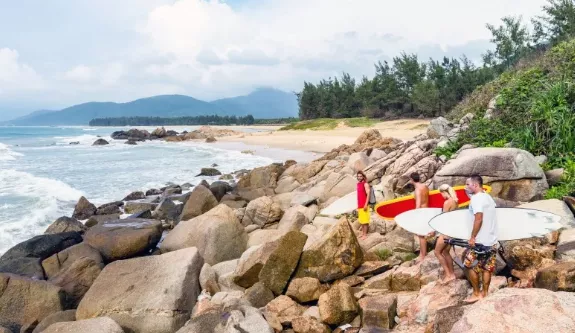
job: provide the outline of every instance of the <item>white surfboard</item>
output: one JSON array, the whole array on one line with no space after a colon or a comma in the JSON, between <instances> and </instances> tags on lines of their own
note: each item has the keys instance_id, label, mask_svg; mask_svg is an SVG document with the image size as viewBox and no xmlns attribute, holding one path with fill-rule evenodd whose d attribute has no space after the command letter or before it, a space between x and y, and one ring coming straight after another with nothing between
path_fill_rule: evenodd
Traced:
<instances>
[{"instance_id":1,"label":"white surfboard","mask_svg":"<svg viewBox=\"0 0 575 334\"><path fill-rule=\"evenodd\" d=\"M395 222L401 227L409 232L413 233L417 235L422 235L424 236L434 231L428 223L430 220L438 215L442 213L442 209L438 208L418 208L420 209L415 209L404 212L398 215L394 218Z\"/></svg>"},{"instance_id":2,"label":"white surfboard","mask_svg":"<svg viewBox=\"0 0 575 334\"><path fill-rule=\"evenodd\" d=\"M523 208L496 208L496 212L498 231L498 240L503 241L523 239L537 237L542 237L549 233L560 229L562 226L560 222L563 217L549 212L539 210ZM430 219L428 224L433 230L453 238L468 240L471 234L473 226L473 214L467 209L463 209L440 214Z\"/></svg>"},{"instance_id":3,"label":"white surfboard","mask_svg":"<svg viewBox=\"0 0 575 334\"><path fill-rule=\"evenodd\" d=\"M329 216L334 216L352 212L353 210L357 209L357 193L358 192L354 191L337 200L322 210L319 214Z\"/></svg>"}]
</instances>

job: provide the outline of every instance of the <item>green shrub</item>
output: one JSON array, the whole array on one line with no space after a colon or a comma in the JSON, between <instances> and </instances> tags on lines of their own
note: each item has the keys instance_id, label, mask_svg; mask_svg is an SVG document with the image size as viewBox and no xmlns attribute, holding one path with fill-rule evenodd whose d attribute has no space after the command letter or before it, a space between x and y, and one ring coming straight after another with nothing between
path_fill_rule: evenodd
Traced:
<instances>
[{"instance_id":1,"label":"green shrub","mask_svg":"<svg viewBox=\"0 0 575 334\"><path fill-rule=\"evenodd\" d=\"M565 170L564 174L560 183L548 190L545 196L546 199L561 199L565 196L573 195L575 192L575 160L570 160L565 163L564 171Z\"/></svg>"},{"instance_id":2,"label":"green shrub","mask_svg":"<svg viewBox=\"0 0 575 334\"><path fill-rule=\"evenodd\" d=\"M384 249L377 249L374 253L383 261L387 260L387 259L393 255L393 253L391 250L383 248Z\"/></svg>"}]
</instances>

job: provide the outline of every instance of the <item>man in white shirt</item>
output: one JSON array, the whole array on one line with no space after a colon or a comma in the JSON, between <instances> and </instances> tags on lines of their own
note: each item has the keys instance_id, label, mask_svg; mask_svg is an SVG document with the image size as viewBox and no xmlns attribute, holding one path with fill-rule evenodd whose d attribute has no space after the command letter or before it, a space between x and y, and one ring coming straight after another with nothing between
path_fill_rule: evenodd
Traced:
<instances>
[{"instance_id":1,"label":"man in white shirt","mask_svg":"<svg viewBox=\"0 0 575 334\"><path fill-rule=\"evenodd\" d=\"M467 252L464 263L467 270L469 279L473 289L473 294L465 302L474 302L487 296L492 273L494 272L496 264L496 257L495 246L498 241L497 236L496 203L490 195L484 192L482 176L474 175L466 180L466 191L471 199L469 207L470 212L474 218L474 222L469 244L471 247ZM481 245L490 248L486 254L474 249L477 245ZM481 292L479 288L480 273L483 283Z\"/></svg>"}]
</instances>

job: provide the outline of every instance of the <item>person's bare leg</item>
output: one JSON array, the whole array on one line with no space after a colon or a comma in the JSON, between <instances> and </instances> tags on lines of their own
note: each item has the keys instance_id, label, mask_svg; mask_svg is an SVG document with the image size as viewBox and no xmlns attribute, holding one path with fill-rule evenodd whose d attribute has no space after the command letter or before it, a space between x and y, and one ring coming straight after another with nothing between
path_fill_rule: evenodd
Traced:
<instances>
[{"instance_id":1,"label":"person's bare leg","mask_svg":"<svg viewBox=\"0 0 575 334\"><path fill-rule=\"evenodd\" d=\"M484 270L482 274L483 282L482 286L483 284L482 290L483 288L482 294L482 298L487 297L488 293L489 293L489 289L491 278L491 272L486 270Z\"/></svg>"},{"instance_id":2,"label":"person's bare leg","mask_svg":"<svg viewBox=\"0 0 575 334\"><path fill-rule=\"evenodd\" d=\"M418 260L418 262L423 261L427 254L427 242L424 236L418 236L420 245L420 252Z\"/></svg>"},{"instance_id":3,"label":"person's bare leg","mask_svg":"<svg viewBox=\"0 0 575 334\"><path fill-rule=\"evenodd\" d=\"M437 238L436 244L434 250L434 252L440 264L443 269L445 274L443 280L442 278L441 283L445 283L448 274L448 270L446 262L446 260L443 255L443 251L445 246L444 240L442 235Z\"/></svg>"},{"instance_id":4,"label":"person's bare leg","mask_svg":"<svg viewBox=\"0 0 575 334\"><path fill-rule=\"evenodd\" d=\"M470 269L466 269L468 273L468 277L473 289L473 291L472 295L465 300L465 302L470 303L472 303L478 301L481 297L479 287L479 276L476 271L472 268Z\"/></svg>"},{"instance_id":5,"label":"person's bare leg","mask_svg":"<svg viewBox=\"0 0 575 334\"><path fill-rule=\"evenodd\" d=\"M368 224L362 224L361 228L362 232L362 234L360 238L362 239L366 239L367 238L367 234L369 226Z\"/></svg>"},{"instance_id":6,"label":"person's bare leg","mask_svg":"<svg viewBox=\"0 0 575 334\"><path fill-rule=\"evenodd\" d=\"M445 277L444 282L445 283L446 283L455 279L456 279L454 271L453 258L452 258L450 253L451 245L447 245L445 246L442 252L444 260L445 258L447 268Z\"/></svg>"}]
</instances>

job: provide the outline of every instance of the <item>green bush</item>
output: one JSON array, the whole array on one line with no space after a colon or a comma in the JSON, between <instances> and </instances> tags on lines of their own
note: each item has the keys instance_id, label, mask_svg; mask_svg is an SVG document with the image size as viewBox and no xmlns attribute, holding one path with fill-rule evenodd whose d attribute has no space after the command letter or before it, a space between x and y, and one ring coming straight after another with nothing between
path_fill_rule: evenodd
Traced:
<instances>
[{"instance_id":1,"label":"green bush","mask_svg":"<svg viewBox=\"0 0 575 334\"><path fill-rule=\"evenodd\" d=\"M547 191L545 198L548 199L561 199L565 196L573 195L575 192L575 160L566 161L564 169L565 171L560 183Z\"/></svg>"},{"instance_id":2,"label":"green bush","mask_svg":"<svg viewBox=\"0 0 575 334\"><path fill-rule=\"evenodd\" d=\"M387 260L387 259L393 255L393 253L391 250L383 248L384 249L377 249L374 253L383 261Z\"/></svg>"},{"instance_id":3,"label":"green bush","mask_svg":"<svg viewBox=\"0 0 575 334\"><path fill-rule=\"evenodd\" d=\"M471 144L480 147L504 147L508 144L514 147L526 150L535 155L546 155L548 160L543 169L565 168L565 176L561 183L548 191L546 198L559 198L575 191L575 97L575 39L556 46L545 55L527 67L506 72L494 82L476 90L470 97L454 110L453 115L461 116L464 112L473 112L476 116L467 129L445 147L436 149L435 153L439 156L444 154L448 159L465 144ZM483 118L489 99L487 93L497 97L495 118L488 120Z\"/></svg>"}]
</instances>

